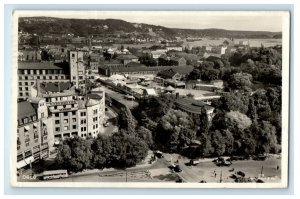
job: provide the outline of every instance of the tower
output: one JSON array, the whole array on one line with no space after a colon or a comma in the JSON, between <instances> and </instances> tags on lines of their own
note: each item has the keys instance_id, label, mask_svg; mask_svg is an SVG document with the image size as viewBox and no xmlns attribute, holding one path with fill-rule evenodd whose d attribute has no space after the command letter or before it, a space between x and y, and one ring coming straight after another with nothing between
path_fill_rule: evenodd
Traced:
<instances>
[{"instance_id":1,"label":"tower","mask_svg":"<svg viewBox=\"0 0 300 199\"><path fill-rule=\"evenodd\" d=\"M76 84L76 88L79 88L79 84L81 83L85 83L85 66L83 60L83 52L79 51L70 51L69 56L70 75L71 82Z\"/></svg>"}]
</instances>

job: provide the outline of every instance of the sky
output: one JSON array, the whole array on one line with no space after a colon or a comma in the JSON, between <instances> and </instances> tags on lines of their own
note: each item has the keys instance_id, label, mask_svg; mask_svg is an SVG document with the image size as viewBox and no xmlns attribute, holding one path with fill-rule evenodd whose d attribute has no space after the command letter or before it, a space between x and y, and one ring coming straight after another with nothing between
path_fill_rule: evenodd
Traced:
<instances>
[{"instance_id":1,"label":"sky","mask_svg":"<svg viewBox=\"0 0 300 199\"><path fill-rule=\"evenodd\" d=\"M30 13L19 12L21 16L49 16L65 18L72 18L105 19L109 18L112 19L121 19L129 22L138 23L143 23L155 25L159 25L171 28L198 29L215 28L231 30L269 31L276 32L282 31L282 17L283 12L245 12L229 11L225 12L203 11L75 11L59 11L61 12L53 11L30 11Z\"/></svg>"}]
</instances>

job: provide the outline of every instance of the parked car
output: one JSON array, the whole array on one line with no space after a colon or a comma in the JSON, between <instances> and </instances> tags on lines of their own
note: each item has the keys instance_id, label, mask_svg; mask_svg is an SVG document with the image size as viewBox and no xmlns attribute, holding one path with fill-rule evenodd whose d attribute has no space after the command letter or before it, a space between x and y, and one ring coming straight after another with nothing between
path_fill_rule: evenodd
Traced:
<instances>
[{"instance_id":1,"label":"parked car","mask_svg":"<svg viewBox=\"0 0 300 199\"><path fill-rule=\"evenodd\" d=\"M191 160L190 161L190 165L196 165L200 163L200 160L198 159L193 159Z\"/></svg>"},{"instance_id":2,"label":"parked car","mask_svg":"<svg viewBox=\"0 0 300 199\"><path fill-rule=\"evenodd\" d=\"M175 165L174 170L176 172L182 172L182 170L179 165Z\"/></svg>"},{"instance_id":3,"label":"parked car","mask_svg":"<svg viewBox=\"0 0 300 199\"><path fill-rule=\"evenodd\" d=\"M161 158L163 158L164 157L162 152L160 151L155 151L155 153L154 153L156 157Z\"/></svg>"}]
</instances>

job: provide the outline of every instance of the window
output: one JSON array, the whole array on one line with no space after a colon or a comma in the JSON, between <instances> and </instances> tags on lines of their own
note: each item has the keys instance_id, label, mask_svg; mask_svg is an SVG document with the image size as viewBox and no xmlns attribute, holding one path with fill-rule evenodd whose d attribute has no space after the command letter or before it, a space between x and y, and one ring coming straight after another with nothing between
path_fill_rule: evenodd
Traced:
<instances>
[{"instance_id":1,"label":"window","mask_svg":"<svg viewBox=\"0 0 300 199\"><path fill-rule=\"evenodd\" d=\"M97 114L97 109L92 111L94 112L93 113L94 115Z\"/></svg>"},{"instance_id":2,"label":"window","mask_svg":"<svg viewBox=\"0 0 300 199\"><path fill-rule=\"evenodd\" d=\"M42 111L41 115L42 119L44 117L44 113Z\"/></svg>"},{"instance_id":3,"label":"window","mask_svg":"<svg viewBox=\"0 0 300 199\"><path fill-rule=\"evenodd\" d=\"M28 123L28 119L26 118L23 119L24 124L27 123Z\"/></svg>"},{"instance_id":4,"label":"window","mask_svg":"<svg viewBox=\"0 0 300 199\"><path fill-rule=\"evenodd\" d=\"M19 87L19 91L22 91L22 87Z\"/></svg>"},{"instance_id":5,"label":"window","mask_svg":"<svg viewBox=\"0 0 300 199\"><path fill-rule=\"evenodd\" d=\"M31 85L34 85L34 82L31 82Z\"/></svg>"},{"instance_id":6,"label":"window","mask_svg":"<svg viewBox=\"0 0 300 199\"><path fill-rule=\"evenodd\" d=\"M64 112L64 116L68 116L68 112Z\"/></svg>"},{"instance_id":7,"label":"window","mask_svg":"<svg viewBox=\"0 0 300 199\"><path fill-rule=\"evenodd\" d=\"M19 82L19 86L22 86L22 82Z\"/></svg>"},{"instance_id":8,"label":"window","mask_svg":"<svg viewBox=\"0 0 300 199\"><path fill-rule=\"evenodd\" d=\"M60 124L60 120L55 120L55 124Z\"/></svg>"},{"instance_id":9,"label":"window","mask_svg":"<svg viewBox=\"0 0 300 199\"><path fill-rule=\"evenodd\" d=\"M23 93L19 93L20 96L23 96Z\"/></svg>"},{"instance_id":10,"label":"window","mask_svg":"<svg viewBox=\"0 0 300 199\"><path fill-rule=\"evenodd\" d=\"M25 82L26 87L28 84L28 82Z\"/></svg>"},{"instance_id":11,"label":"window","mask_svg":"<svg viewBox=\"0 0 300 199\"><path fill-rule=\"evenodd\" d=\"M73 118L72 121L73 123L76 122L76 118Z\"/></svg>"},{"instance_id":12,"label":"window","mask_svg":"<svg viewBox=\"0 0 300 199\"><path fill-rule=\"evenodd\" d=\"M60 130L59 126L58 128L57 126L55 129L56 132L59 132Z\"/></svg>"},{"instance_id":13,"label":"window","mask_svg":"<svg viewBox=\"0 0 300 199\"><path fill-rule=\"evenodd\" d=\"M81 116L86 116L86 112L81 112Z\"/></svg>"},{"instance_id":14,"label":"window","mask_svg":"<svg viewBox=\"0 0 300 199\"><path fill-rule=\"evenodd\" d=\"M55 113L55 117L59 117L59 113Z\"/></svg>"},{"instance_id":15,"label":"window","mask_svg":"<svg viewBox=\"0 0 300 199\"><path fill-rule=\"evenodd\" d=\"M55 76L55 79L58 80L58 76Z\"/></svg>"},{"instance_id":16,"label":"window","mask_svg":"<svg viewBox=\"0 0 300 199\"><path fill-rule=\"evenodd\" d=\"M36 120L36 116L32 116L32 120L35 121Z\"/></svg>"},{"instance_id":17,"label":"window","mask_svg":"<svg viewBox=\"0 0 300 199\"><path fill-rule=\"evenodd\" d=\"M72 52L72 58L76 57L75 56L74 52L73 54Z\"/></svg>"},{"instance_id":18,"label":"window","mask_svg":"<svg viewBox=\"0 0 300 199\"><path fill-rule=\"evenodd\" d=\"M28 76L25 76L25 80L28 80Z\"/></svg>"},{"instance_id":19,"label":"window","mask_svg":"<svg viewBox=\"0 0 300 199\"><path fill-rule=\"evenodd\" d=\"M76 129L76 127L78 126L74 125L73 124L72 129Z\"/></svg>"},{"instance_id":20,"label":"window","mask_svg":"<svg viewBox=\"0 0 300 199\"><path fill-rule=\"evenodd\" d=\"M40 76L37 76L37 79L40 79Z\"/></svg>"},{"instance_id":21,"label":"window","mask_svg":"<svg viewBox=\"0 0 300 199\"><path fill-rule=\"evenodd\" d=\"M69 129L69 127L68 126L64 126L64 131L70 130Z\"/></svg>"},{"instance_id":22,"label":"window","mask_svg":"<svg viewBox=\"0 0 300 199\"><path fill-rule=\"evenodd\" d=\"M76 115L76 112L74 111L72 111L72 115Z\"/></svg>"},{"instance_id":23,"label":"window","mask_svg":"<svg viewBox=\"0 0 300 199\"><path fill-rule=\"evenodd\" d=\"M25 146L28 147L29 146L29 142L25 142Z\"/></svg>"},{"instance_id":24,"label":"window","mask_svg":"<svg viewBox=\"0 0 300 199\"><path fill-rule=\"evenodd\" d=\"M25 90L28 91L28 87L25 87Z\"/></svg>"},{"instance_id":25,"label":"window","mask_svg":"<svg viewBox=\"0 0 300 199\"><path fill-rule=\"evenodd\" d=\"M68 123L68 119L64 119L64 124Z\"/></svg>"},{"instance_id":26,"label":"window","mask_svg":"<svg viewBox=\"0 0 300 199\"><path fill-rule=\"evenodd\" d=\"M73 76L73 80L76 80L76 76Z\"/></svg>"},{"instance_id":27,"label":"window","mask_svg":"<svg viewBox=\"0 0 300 199\"><path fill-rule=\"evenodd\" d=\"M52 80L52 76L49 76L49 79Z\"/></svg>"},{"instance_id":28,"label":"window","mask_svg":"<svg viewBox=\"0 0 300 199\"><path fill-rule=\"evenodd\" d=\"M43 79L46 80L46 76L43 76Z\"/></svg>"}]
</instances>

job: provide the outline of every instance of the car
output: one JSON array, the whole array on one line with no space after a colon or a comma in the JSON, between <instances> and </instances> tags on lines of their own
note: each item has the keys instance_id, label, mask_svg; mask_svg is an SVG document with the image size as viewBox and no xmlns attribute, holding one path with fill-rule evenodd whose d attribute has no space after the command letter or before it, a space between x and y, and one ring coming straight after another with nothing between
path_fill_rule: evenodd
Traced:
<instances>
[{"instance_id":1,"label":"car","mask_svg":"<svg viewBox=\"0 0 300 199\"><path fill-rule=\"evenodd\" d=\"M182 170L179 165L175 165L174 170L174 171L180 173L178 172L182 172Z\"/></svg>"},{"instance_id":2,"label":"car","mask_svg":"<svg viewBox=\"0 0 300 199\"><path fill-rule=\"evenodd\" d=\"M164 157L162 152L160 151L155 151L155 153L154 153L156 157L161 158L163 158Z\"/></svg>"},{"instance_id":3,"label":"car","mask_svg":"<svg viewBox=\"0 0 300 199\"><path fill-rule=\"evenodd\" d=\"M103 125L104 127L108 127L109 126L109 122L105 122Z\"/></svg>"},{"instance_id":4,"label":"car","mask_svg":"<svg viewBox=\"0 0 300 199\"><path fill-rule=\"evenodd\" d=\"M196 165L200 163L200 160L198 159L193 159L191 160L190 161L190 165Z\"/></svg>"}]
</instances>

